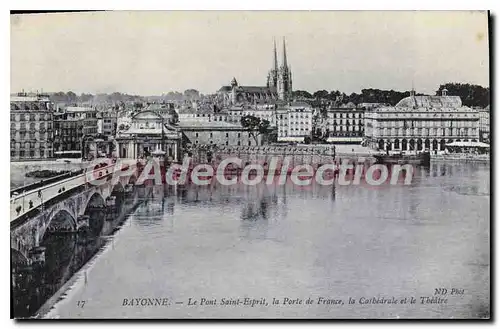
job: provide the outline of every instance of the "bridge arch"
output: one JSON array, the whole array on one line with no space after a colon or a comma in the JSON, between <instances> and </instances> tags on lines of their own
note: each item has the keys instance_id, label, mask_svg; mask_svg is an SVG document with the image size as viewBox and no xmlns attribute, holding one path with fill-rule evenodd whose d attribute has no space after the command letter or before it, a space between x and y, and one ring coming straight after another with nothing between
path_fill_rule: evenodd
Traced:
<instances>
[{"instance_id":1,"label":"bridge arch","mask_svg":"<svg viewBox=\"0 0 500 329\"><path fill-rule=\"evenodd\" d=\"M125 189L124 188L123 184L119 181L112 187L112 191L111 191L110 195L113 195L117 193L123 193Z\"/></svg>"},{"instance_id":2,"label":"bridge arch","mask_svg":"<svg viewBox=\"0 0 500 329\"><path fill-rule=\"evenodd\" d=\"M104 224L104 220L106 209L106 202L102 194L97 191L91 195L84 209L83 215L89 217L86 226L88 223L88 227L93 234L93 235L98 236L102 229Z\"/></svg>"},{"instance_id":3,"label":"bridge arch","mask_svg":"<svg viewBox=\"0 0 500 329\"><path fill-rule=\"evenodd\" d=\"M46 229L41 233L39 241L41 241L47 232L70 232L76 230L76 220L73 216L67 209L61 209L55 213L50 219L47 224Z\"/></svg>"},{"instance_id":4,"label":"bridge arch","mask_svg":"<svg viewBox=\"0 0 500 329\"><path fill-rule=\"evenodd\" d=\"M100 207L105 206L105 201L103 196L100 192L96 191L89 197L89 198L84 208L84 213L86 213L90 207Z\"/></svg>"},{"instance_id":5,"label":"bridge arch","mask_svg":"<svg viewBox=\"0 0 500 329\"><path fill-rule=\"evenodd\" d=\"M128 184L135 185L137 181L138 178L136 173L134 171L134 174L133 174L129 177Z\"/></svg>"}]
</instances>

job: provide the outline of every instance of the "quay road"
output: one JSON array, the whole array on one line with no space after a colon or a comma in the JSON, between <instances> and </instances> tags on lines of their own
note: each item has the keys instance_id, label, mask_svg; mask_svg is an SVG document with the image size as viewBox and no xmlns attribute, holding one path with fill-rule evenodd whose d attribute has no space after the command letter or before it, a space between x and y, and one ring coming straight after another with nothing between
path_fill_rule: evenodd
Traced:
<instances>
[{"instance_id":1,"label":"quay road","mask_svg":"<svg viewBox=\"0 0 500 329\"><path fill-rule=\"evenodd\" d=\"M109 177L113 177L114 173L121 170L121 168L115 168L114 164L109 165L104 163L103 165L92 168L92 172L87 171L90 169L84 169L82 173L74 176L25 191L18 194L14 193L11 193L10 208L10 219L11 223L47 202L64 193L68 192L93 181L100 180Z\"/></svg>"}]
</instances>

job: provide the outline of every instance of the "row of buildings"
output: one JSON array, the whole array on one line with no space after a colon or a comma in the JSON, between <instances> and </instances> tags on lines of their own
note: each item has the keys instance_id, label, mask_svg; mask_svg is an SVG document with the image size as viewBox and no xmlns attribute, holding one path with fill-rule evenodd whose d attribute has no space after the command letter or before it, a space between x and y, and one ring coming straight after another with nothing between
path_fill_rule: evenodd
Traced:
<instances>
[{"instance_id":1,"label":"row of buildings","mask_svg":"<svg viewBox=\"0 0 500 329\"><path fill-rule=\"evenodd\" d=\"M298 143L311 141L316 138L328 143L357 143L383 150L443 150L446 143L457 141L489 141L489 109L474 109L464 106L459 97L447 95L446 89L440 96L416 96L414 92L394 106L378 103L348 104L341 107L331 105L314 108L310 103L292 99L292 71L288 63L285 40L283 40L282 64L278 65L276 45L274 43L272 67L263 86L241 86L234 77L229 85L223 86L214 94L202 101L176 103L146 104L141 108L134 107L126 108L112 106L107 109L90 106L66 106L60 108L51 103L47 95L33 95L19 94L11 98L11 160L36 159L73 154L84 157L91 153L95 156L112 154L119 157L136 158L146 156L156 152L163 152L174 160L179 158L183 150L200 147L221 146L252 146L270 142ZM241 125L241 119L249 115L269 121L270 129L265 136L252 133ZM107 147L101 150L96 146L98 141L106 141Z\"/></svg>"},{"instance_id":2,"label":"row of buildings","mask_svg":"<svg viewBox=\"0 0 500 329\"><path fill-rule=\"evenodd\" d=\"M305 142L307 137L311 137L314 130L329 143L360 143L380 150L444 150L446 143L457 141L489 141L489 109L473 109L462 105L460 97L447 95L445 90L442 96L417 96L413 94L402 100L395 106L380 106L369 108L331 108L321 111L304 102L271 102L267 104L234 106L219 111L205 107L176 107L172 104L151 104L142 110L100 111L90 107L67 107L59 110L43 95L34 96L20 95L11 98L11 159L27 159L50 158L70 152L84 152L85 141L114 140L116 156L134 158L148 155L160 149L176 160L182 148L197 147L204 145L233 146L253 146L262 144L262 136L254 136L240 124L241 117L251 115L269 121L277 142Z\"/></svg>"}]
</instances>

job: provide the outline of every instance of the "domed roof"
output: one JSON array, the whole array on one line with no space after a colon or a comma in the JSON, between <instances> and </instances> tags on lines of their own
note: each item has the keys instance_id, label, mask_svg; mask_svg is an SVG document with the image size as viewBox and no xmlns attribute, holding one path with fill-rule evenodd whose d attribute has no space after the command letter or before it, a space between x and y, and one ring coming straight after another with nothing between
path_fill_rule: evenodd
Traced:
<instances>
[{"instance_id":1,"label":"domed roof","mask_svg":"<svg viewBox=\"0 0 500 329\"><path fill-rule=\"evenodd\" d=\"M396 107L403 108L458 108L462 107L462 103L459 96L432 96L424 95L422 96L410 96L403 99L395 105Z\"/></svg>"}]
</instances>

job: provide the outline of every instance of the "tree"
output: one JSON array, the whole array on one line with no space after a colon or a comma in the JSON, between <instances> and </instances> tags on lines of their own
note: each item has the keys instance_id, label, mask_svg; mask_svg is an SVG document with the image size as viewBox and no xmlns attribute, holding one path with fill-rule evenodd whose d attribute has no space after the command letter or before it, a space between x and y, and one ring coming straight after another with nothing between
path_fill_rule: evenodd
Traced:
<instances>
[{"instance_id":1,"label":"tree","mask_svg":"<svg viewBox=\"0 0 500 329\"><path fill-rule=\"evenodd\" d=\"M89 102L93 100L94 96L92 94L88 94L82 93L79 98L80 98L81 103L82 102Z\"/></svg>"},{"instance_id":2,"label":"tree","mask_svg":"<svg viewBox=\"0 0 500 329\"><path fill-rule=\"evenodd\" d=\"M70 91L68 93L67 91L66 98L67 96L67 101L72 103L77 102L78 98L78 97L74 92Z\"/></svg>"},{"instance_id":3,"label":"tree","mask_svg":"<svg viewBox=\"0 0 500 329\"><path fill-rule=\"evenodd\" d=\"M292 96L295 98L313 98L313 97L309 92L302 90L297 90L292 92Z\"/></svg>"},{"instance_id":4,"label":"tree","mask_svg":"<svg viewBox=\"0 0 500 329\"><path fill-rule=\"evenodd\" d=\"M483 108L490 104L490 88L485 88L479 85L466 84L458 83L447 83L441 85L435 95L441 95L443 89L447 89L447 95L452 96L458 96L461 98L463 105L471 107L481 107Z\"/></svg>"},{"instance_id":5,"label":"tree","mask_svg":"<svg viewBox=\"0 0 500 329\"><path fill-rule=\"evenodd\" d=\"M325 99L327 98L329 94L328 91L324 90L318 90L320 91L316 91L313 95L314 98Z\"/></svg>"},{"instance_id":6,"label":"tree","mask_svg":"<svg viewBox=\"0 0 500 329\"><path fill-rule=\"evenodd\" d=\"M184 97L188 99L189 100L196 100L200 98L200 94L198 90L194 89L188 89L184 91Z\"/></svg>"},{"instance_id":7,"label":"tree","mask_svg":"<svg viewBox=\"0 0 500 329\"><path fill-rule=\"evenodd\" d=\"M262 120L259 118L251 115L247 115L242 117L240 121L242 126L242 127L246 128L249 132L249 135L253 137L257 145L259 144L257 138L258 136L262 134L266 134L270 132L270 123L269 121L264 119Z\"/></svg>"}]
</instances>

